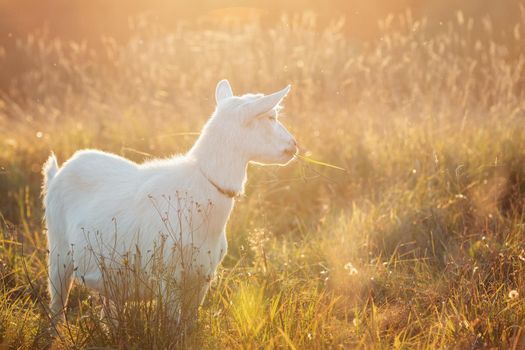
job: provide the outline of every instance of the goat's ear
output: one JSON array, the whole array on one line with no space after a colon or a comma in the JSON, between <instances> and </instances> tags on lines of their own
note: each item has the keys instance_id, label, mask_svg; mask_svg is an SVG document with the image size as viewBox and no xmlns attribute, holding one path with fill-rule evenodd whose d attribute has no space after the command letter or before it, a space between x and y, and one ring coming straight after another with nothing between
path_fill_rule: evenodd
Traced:
<instances>
[{"instance_id":1,"label":"goat's ear","mask_svg":"<svg viewBox=\"0 0 525 350\"><path fill-rule=\"evenodd\" d=\"M248 102L244 107L248 110L249 115L254 116L262 114L267 112L271 110L277 106L286 96L290 92L291 86L289 85L281 90L272 94L264 96L254 101Z\"/></svg>"},{"instance_id":2,"label":"goat's ear","mask_svg":"<svg viewBox=\"0 0 525 350\"><path fill-rule=\"evenodd\" d=\"M233 92L231 87L227 79L222 79L224 80L219 81L216 87L215 97L216 99L217 104L218 103L224 99L233 96Z\"/></svg>"}]
</instances>

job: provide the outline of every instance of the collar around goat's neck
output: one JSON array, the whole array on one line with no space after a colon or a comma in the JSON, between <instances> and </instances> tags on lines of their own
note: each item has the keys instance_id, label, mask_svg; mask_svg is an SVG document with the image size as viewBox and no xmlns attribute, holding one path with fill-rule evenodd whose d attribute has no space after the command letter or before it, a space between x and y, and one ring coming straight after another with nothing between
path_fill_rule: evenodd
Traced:
<instances>
[{"instance_id":1,"label":"collar around goat's neck","mask_svg":"<svg viewBox=\"0 0 525 350\"><path fill-rule=\"evenodd\" d=\"M229 198L234 199L241 196L241 193L239 192L223 188L210 179L202 170L199 166L199 170L201 173L216 190L223 195Z\"/></svg>"}]
</instances>

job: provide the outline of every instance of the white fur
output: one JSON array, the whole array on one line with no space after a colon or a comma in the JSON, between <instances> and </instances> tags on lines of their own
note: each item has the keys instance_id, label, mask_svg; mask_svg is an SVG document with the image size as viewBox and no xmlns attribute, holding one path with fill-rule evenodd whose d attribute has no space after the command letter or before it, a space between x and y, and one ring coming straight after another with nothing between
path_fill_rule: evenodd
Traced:
<instances>
[{"instance_id":1,"label":"white fur","mask_svg":"<svg viewBox=\"0 0 525 350\"><path fill-rule=\"evenodd\" d=\"M187 154L163 160L155 160L138 164L116 155L96 150L79 150L59 169L53 154L43 167L45 217L48 229L50 306L53 314L60 315L66 304L73 277L94 290L103 292L103 275L96 257L122 256L137 249L145 255L165 236L168 245L196 248L191 273L203 273L207 279L200 285L194 305L188 305L196 310L206 294L210 281L227 251L225 227L234 203L233 199L220 192L215 186L232 192L243 193L247 164L252 161L268 164L285 164L293 158L296 148L295 140L275 117L281 101L289 91L289 87L271 95L249 94L240 97L234 96L227 80L217 83L216 94L217 107L195 144ZM164 259L182 259L177 249L164 253Z\"/></svg>"}]
</instances>

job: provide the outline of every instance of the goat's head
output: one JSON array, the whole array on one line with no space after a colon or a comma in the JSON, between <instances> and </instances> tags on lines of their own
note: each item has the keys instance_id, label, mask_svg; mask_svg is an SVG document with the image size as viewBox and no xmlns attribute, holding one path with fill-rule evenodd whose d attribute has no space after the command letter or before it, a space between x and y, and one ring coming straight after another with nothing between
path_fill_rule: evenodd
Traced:
<instances>
[{"instance_id":1,"label":"goat's head","mask_svg":"<svg viewBox=\"0 0 525 350\"><path fill-rule=\"evenodd\" d=\"M290 86L270 95L256 94L246 94L242 96L234 96L228 80L221 80L216 86L216 97L217 107L213 123L222 130L227 142L244 155L251 161L263 164L276 164L283 165L289 162L297 151L297 145L293 137L277 118L278 113L281 108L280 103L290 90Z\"/></svg>"}]
</instances>

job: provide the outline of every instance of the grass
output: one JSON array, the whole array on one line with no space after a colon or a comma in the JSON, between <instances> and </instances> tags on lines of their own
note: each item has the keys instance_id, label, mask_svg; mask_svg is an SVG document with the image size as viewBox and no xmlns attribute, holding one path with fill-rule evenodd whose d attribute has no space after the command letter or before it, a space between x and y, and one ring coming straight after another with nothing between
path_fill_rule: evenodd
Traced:
<instances>
[{"instance_id":1,"label":"grass","mask_svg":"<svg viewBox=\"0 0 525 350\"><path fill-rule=\"evenodd\" d=\"M128 42L119 43L107 36L97 45L68 42L39 33L18 40L16 48L3 54L29 66L0 96L0 348L160 348L176 346L194 348L376 348L383 349L429 348L522 348L525 344L525 249L524 232L525 200L525 78L525 14L522 6L522 20L497 34L487 20L480 22L459 16L456 21L434 28L425 19L413 20L409 14L389 17L381 23L382 36L372 42L356 43L343 34L340 21L319 29L312 14L284 17L279 25L268 29L256 24L214 23L182 23L174 34L138 21ZM153 155L161 157L187 150L212 109L215 81L228 76L236 92L272 91L289 82L293 85L283 120L301 144L303 157L286 168L251 167L246 197L239 200L228 225L229 252L199 314L198 326L189 334L183 334L172 324L154 321L160 311L148 304L133 305L120 313L121 323L102 327L97 317L104 305L81 286L75 287L69 304L68 321L54 340L49 336L46 308L46 240L42 220L40 167L52 149L62 163L79 148L96 147L140 161ZM346 172L322 165L333 164Z\"/></svg>"}]
</instances>

